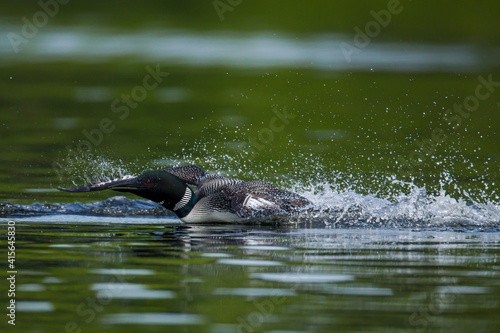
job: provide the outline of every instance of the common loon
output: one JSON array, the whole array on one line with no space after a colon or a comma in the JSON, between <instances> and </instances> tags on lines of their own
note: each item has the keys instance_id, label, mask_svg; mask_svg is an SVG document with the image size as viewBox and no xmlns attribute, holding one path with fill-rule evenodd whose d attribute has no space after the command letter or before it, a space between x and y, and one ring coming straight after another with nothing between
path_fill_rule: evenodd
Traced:
<instances>
[{"instance_id":1,"label":"common loon","mask_svg":"<svg viewBox=\"0 0 500 333\"><path fill-rule=\"evenodd\" d=\"M233 178L227 178L218 174L209 174L196 165L187 165L156 171L148 171L136 177L130 177L86 185L75 188L62 188L58 190L70 192L88 192L109 189L121 192L129 192L158 203L175 213L185 223L209 222L230 222L243 221L247 219L271 217L290 214L311 203L307 199L295 193L279 189L270 183L262 181L245 181ZM188 185L195 186L195 191Z\"/></svg>"}]
</instances>

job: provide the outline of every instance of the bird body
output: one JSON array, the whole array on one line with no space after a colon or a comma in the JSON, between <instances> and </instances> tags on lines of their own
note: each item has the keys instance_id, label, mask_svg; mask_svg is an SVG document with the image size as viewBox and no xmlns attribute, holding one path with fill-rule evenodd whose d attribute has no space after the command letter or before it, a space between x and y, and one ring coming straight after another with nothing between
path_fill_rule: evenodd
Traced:
<instances>
[{"instance_id":1,"label":"bird body","mask_svg":"<svg viewBox=\"0 0 500 333\"><path fill-rule=\"evenodd\" d=\"M163 170L146 172L139 176L86 185L76 188L59 189L70 192L85 192L111 189L116 191L133 193L156 202L175 213L182 221L188 223L211 222L235 222L258 218L286 215L296 212L301 208L309 204L309 200L293 192L282 190L267 182L261 181L246 181L234 178L228 178L218 174L208 174L202 169L194 165L187 165Z\"/></svg>"}]
</instances>

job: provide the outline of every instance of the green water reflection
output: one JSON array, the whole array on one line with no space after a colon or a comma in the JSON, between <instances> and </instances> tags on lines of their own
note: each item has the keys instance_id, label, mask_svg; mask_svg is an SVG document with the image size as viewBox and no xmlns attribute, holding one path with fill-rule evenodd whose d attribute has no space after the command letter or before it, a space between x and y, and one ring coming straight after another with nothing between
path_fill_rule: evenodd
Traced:
<instances>
[{"instance_id":1,"label":"green water reflection","mask_svg":"<svg viewBox=\"0 0 500 333\"><path fill-rule=\"evenodd\" d=\"M265 227L183 226L178 224L157 226L66 223L62 225L18 222L17 294L18 310L15 327L24 331L63 332L65 327L76 327L84 331L135 331L143 326L149 330L225 332L274 331L329 332L333 329L381 331L394 328L401 331L456 329L465 331L482 329L491 331L500 324L497 317L499 292L497 263L499 254L498 236L492 233L472 234L440 232L311 229L300 227Z\"/></svg>"},{"instance_id":2,"label":"green water reflection","mask_svg":"<svg viewBox=\"0 0 500 333\"><path fill-rule=\"evenodd\" d=\"M500 81L498 1L400 1L401 11L349 59L345 58L340 43L355 44L357 27L363 29L393 1L234 1L221 20L212 1L97 2L93 0L60 5L57 13L16 49L11 44L12 33L22 36L23 25L42 10L38 2L4 2L0 22L0 200L17 204L95 202L113 195L108 193L74 196L56 191L58 187L183 163L195 163L207 170L246 179L266 179L284 187L312 187L325 183L395 201L400 193L396 180L404 180L435 194L444 188L453 198L490 204L490 223L498 206L499 168ZM100 223L100 216L75 219L17 221L17 330L33 332L199 331L223 332L298 331L302 332L361 331L498 331L498 269L499 246L498 233L418 232L390 230L337 230L299 226L183 226L171 221L141 225L129 219L122 224ZM150 75L156 69L170 73L153 87ZM446 138L438 145L431 142L440 128ZM453 106L473 102L471 111L457 111ZM0 327L12 330L3 317ZM2 236L0 244L4 250L7 242ZM2 305L9 300L2 292ZM483 80L495 82L486 87Z\"/></svg>"}]
</instances>

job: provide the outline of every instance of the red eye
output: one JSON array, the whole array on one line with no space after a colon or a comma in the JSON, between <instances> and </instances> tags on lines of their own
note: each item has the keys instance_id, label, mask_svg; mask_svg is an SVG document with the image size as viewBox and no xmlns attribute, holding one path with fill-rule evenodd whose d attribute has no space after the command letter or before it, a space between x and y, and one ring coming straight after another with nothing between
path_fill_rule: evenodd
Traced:
<instances>
[{"instance_id":1,"label":"red eye","mask_svg":"<svg viewBox=\"0 0 500 333\"><path fill-rule=\"evenodd\" d=\"M151 184L151 182L152 181L148 180L147 179L146 184Z\"/></svg>"}]
</instances>

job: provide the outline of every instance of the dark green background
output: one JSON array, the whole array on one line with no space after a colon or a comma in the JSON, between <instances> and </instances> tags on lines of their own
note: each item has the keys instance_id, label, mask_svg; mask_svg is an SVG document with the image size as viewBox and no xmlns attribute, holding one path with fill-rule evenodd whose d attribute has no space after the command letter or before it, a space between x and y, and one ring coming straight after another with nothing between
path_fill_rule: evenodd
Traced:
<instances>
[{"instance_id":1,"label":"dark green background","mask_svg":"<svg viewBox=\"0 0 500 333\"><path fill-rule=\"evenodd\" d=\"M386 9L388 1L243 1L220 20L211 1L71 1L15 55L6 36L22 30L22 17L30 18L41 9L36 1L2 1L0 17L0 200L18 204L96 202L116 193L67 194L55 188L179 164L195 163L208 170L246 179L268 179L283 187L312 188L326 214L334 210L327 224L313 225L309 219L284 225L184 225L167 217L129 217L48 215L16 217L17 302L44 301L54 308L17 311L17 328L8 326L5 315L0 322L0 331L62 332L71 321L82 331L236 332L242 318L259 311L254 302L268 302L272 297L221 295L217 291L240 288L276 288L297 293L276 306L255 331L287 330L303 332L425 330L498 331L498 234L489 226L497 222L500 155L498 144L500 90L494 93L454 130L443 119L446 111L475 92L480 74L500 82L500 1L400 1L404 8L358 56L365 62L353 68L342 58L335 69L306 63L252 63L241 54L242 62L205 65L155 57L140 49L143 39L179 36L177 42L163 47L180 47L194 36L200 42L199 59L209 58L210 41L219 40L218 47L254 41L264 56L273 54L272 48L303 47L304 54L319 41L325 41L325 48L337 39L353 42L355 28L374 20L369 12ZM112 101L142 84L146 66L157 67L171 74L121 121L111 110ZM114 282L118 276L144 290L128 299L129 290L121 291L91 320L77 311L81 303L98 296L97 284ZM352 274L353 281L334 283L286 283L261 280L254 273L312 274ZM252 160L248 141L270 125L275 109L296 115ZM430 139L435 128L445 128L447 139L413 168L403 164L418 147L417 140ZM142 317L143 313L198 314L206 321L200 325L153 325ZM97 129L103 118L112 119L115 129L90 151L79 152L77 148L86 138L81 131ZM454 198L485 203L476 211L444 196L422 198L420 190L404 197L415 185L435 194L443 188ZM395 223L393 228L372 230L355 216L366 210L376 229L380 220L409 217L409 225ZM374 203L370 196L328 195L328 187L340 192L347 189L399 201L398 205ZM415 49L425 49L439 66L417 71L410 65L425 62L425 57L411 58ZM380 67L376 50L398 51L394 67ZM60 55L83 36L89 48L70 56L53 57L50 52ZM114 315L135 313L135 326L105 322ZM106 37L111 57L91 55ZM66 42L57 46L45 44L54 36L66 36ZM145 297L163 291L174 292L172 299ZM343 215L354 229L336 228ZM109 269L134 269L122 277ZM2 305L7 303L6 284L2 286ZM405 68L395 66L401 59L409 60ZM140 52L116 52L130 46ZM228 56L219 50L214 60ZM451 224L452 232L437 231ZM469 57L469 65L457 61Z\"/></svg>"},{"instance_id":2,"label":"dark green background","mask_svg":"<svg viewBox=\"0 0 500 333\"><path fill-rule=\"evenodd\" d=\"M84 56L61 60L29 55L29 44L16 55L4 50L0 55L0 131L1 141L0 200L18 203L94 201L110 194L73 197L63 193L45 190L112 176L182 163L195 162L204 168L248 179L263 178L288 186L299 182L299 187L323 182L389 198L397 197L400 188L385 178L390 176L437 192L443 183L452 196L484 202L498 202L499 155L498 142L500 92L496 92L455 130L447 130L447 140L412 169L401 165L418 147L415 140L429 139L434 128L447 126L442 120L445 111L475 92L478 75L493 75L494 80L500 81L498 54L500 2L496 1L401 1L403 9L366 49L388 42L401 45L459 46L472 49L479 60L474 68L439 71L392 71L363 69L325 70L314 66L280 67L189 66L125 55L102 60ZM201 37L229 33L237 39L260 33L272 34L277 42L281 39L301 41L339 34L348 39L355 37L354 26L362 27L373 19L369 11L386 9L387 1L243 1L220 20L211 1L123 1L117 2L71 1L28 43L39 43L50 34L89 29L115 37L177 31ZM163 102L159 90L152 91L126 119L120 121L110 108L112 101L142 82L146 66L157 66L171 73L160 86L184 91L188 96L177 102ZM247 159L251 149L244 143L268 125L273 116L272 109L287 107L296 116L254 160ZM29 18L41 8L35 3L9 1L2 5L2 47L8 46L7 33L21 31L23 16ZM98 128L101 118L110 118L116 127L97 148L83 154L67 155L66 146L75 149L84 137L81 130ZM111 94L95 103L77 98L79 90L96 87L104 88ZM74 124L65 130L56 125L67 118ZM53 163L63 166L64 171L59 178Z\"/></svg>"}]
</instances>

